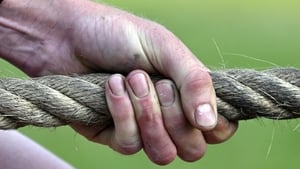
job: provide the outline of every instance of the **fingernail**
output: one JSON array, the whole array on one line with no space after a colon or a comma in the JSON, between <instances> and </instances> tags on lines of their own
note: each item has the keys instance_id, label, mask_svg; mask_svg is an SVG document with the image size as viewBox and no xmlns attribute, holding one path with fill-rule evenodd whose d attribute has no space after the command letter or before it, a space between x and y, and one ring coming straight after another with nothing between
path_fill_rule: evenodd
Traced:
<instances>
[{"instance_id":1,"label":"fingernail","mask_svg":"<svg viewBox=\"0 0 300 169\"><path fill-rule=\"evenodd\" d=\"M173 104L175 100L175 96L174 89L171 84L170 84L166 82L161 82L163 83L158 83L156 84L156 88L159 99L160 102L162 106L169 106Z\"/></svg>"},{"instance_id":2,"label":"fingernail","mask_svg":"<svg viewBox=\"0 0 300 169\"><path fill-rule=\"evenodd\" d=\"M118 75L114 75L110 77L108 83L111 90L114 95L119 96L123 95L125 91L124 83L122 77Z\"/></svg>"},{"instance_id":3,"label":"fingernail","mask_svg":"<svg viewBox=\"0 0 300 169\"><path fill-rule=\"evenodd\" d=\"M130 76L129 82L129 86L130 84L131 88L136 96L140 98L144 97L144 96L148 95L149 91L149 89L146 79L145 75L142 73L138 73L134 74L131 78Z\"/></svg>"},{"instance_id":4,"label":"fingernail","mask_svg":"<svg viewBox=\"0 0 300 169\"><path fill-rule=\"evenodd\" d=\"M208 128L213 127L216 125L217 121L216 113L214 111L211 105L209 104L203 104L198 106L195 113L195 117L196 121L200 126Z\"/></svg>"}]
</instances>

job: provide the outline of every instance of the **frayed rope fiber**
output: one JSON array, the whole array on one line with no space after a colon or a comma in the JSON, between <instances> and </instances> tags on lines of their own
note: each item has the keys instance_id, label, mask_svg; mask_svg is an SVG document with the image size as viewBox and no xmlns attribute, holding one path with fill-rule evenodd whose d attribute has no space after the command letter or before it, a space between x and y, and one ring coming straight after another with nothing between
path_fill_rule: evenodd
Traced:
<instances>
[{"instance_id":1,"label":"frayed rope fiber","mask_svg":"<svg viewBox=\"0 0 300 169\"><path fill-rule=\"evenodd\" d=\"M44 127L55 127L68 124L72 122L88 125L96 125L104 128L112 124L112 119L106 103L104 86L109 74L99 74L75 75L70 76L56 75L46 76L27 80L14 78L4 78L0 80L0 129L13 129L29 125ZM268 70L259 71L244 69L238 69L217 71L211 72L213 82L217 97L218 112L228 119L233 121L249 119L260 117L279 120L282 119L291 119L300 117L300 69L294 68L276 68ZM158 77L153 77L153 81L160 79L159 75Z\"/></svg>"}]
</instances>

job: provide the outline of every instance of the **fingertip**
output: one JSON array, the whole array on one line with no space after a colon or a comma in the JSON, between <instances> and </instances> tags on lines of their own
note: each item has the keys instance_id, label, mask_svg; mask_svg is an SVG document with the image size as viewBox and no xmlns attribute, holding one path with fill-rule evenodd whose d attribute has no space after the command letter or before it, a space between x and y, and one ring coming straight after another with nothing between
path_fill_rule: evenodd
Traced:
<instances>
[{"instance_id":1,"label":"fingertip","mask_svg":"<svg viewBox=\"0 0 300 169\"><path fill-rule=\"evenodd\" d=\"M177 153L176 148L171 148L173 149L168 149L167 151L165 150L163 154L157 155L156 156L150 155L148 154L150 160L156 164L161 165L166 165L170 163L175 160L175 159L177 155Z\"/></svg>"},{"instance_id":2,"label":"fingertip","mask_svg":"<svg viewBox=\"0 0 300 169\"><path fill-rule=\"evenodd\" d=\"M113 74L115 75L111 75L107 81L106 86L109 90L111 93L112 94L116 96L120 96L124 94L125 91L124 78L121 74Z\"/></svg>"},{"instance_id":3,"label":"fingertip","mask_svg":"<svg viewBox=\"0 0 300 169\"><path fill-rule=\"evenodd\" d=\"M183 102L183 106L185 114L186 114L187 118L193 126L203 131L207 131L212 129L216 126L217 122L217 114L216 101L216 97L211 78L209 74L206 70L201 67L197 67L188 73L184 79L184 82L180 91Z\"/></svg>"},{"instance_id":4,"label":"fingertip","mask_svg":"<svg viewBox=\"0 0 300 169\"><path fill-rule=\"evenodd\" d=\"M132 72L127 76L128 87L129 86L131 90L132 88L132 95L133 93L135 97L139 98L139 99L144 97L148 95L150 91L149 86L149 78L147 74L147 73L144 72L139 70L137 70Z\"/></svg>"},{"instance_id":5,"label":"fingertip","mask_svg":"<svg viewBox=\"0 0 300 169\"><path fill-rule=\"evenodd\" d=\"M200 143L200 148L189 150L188 153L184 152L185 153L178 153L178 156L183 160L189 162L193 162L198 160L204 157L204 156L206 152L206 143L202 143L201 145Z\"/></svg>"},{"instance_id":6,"label":"fingertip","mask_svg":"<svg viewBox=\"0 0 300 169\"><path fill-rule=\"evenodd\" d=\"M238 127L238 122L231 122L221 115L219 115L218 118L218 122L216 126L213 130L207 132L203 132L203 134L205 138L207 143L212 144L216 144L224 142L233 136L236 131L237 131Z\"/></svg>"},{"instance_id":7,"label":"fingertip","mask_svg":"<svg viewBox=\"0 0 300 169\"><path fill-rule=\"evenodd\" d=\"M122 139L122 137L120 141L120 137L115 135L114 142L112 147L118 152L124 155L131 155L136 153L142 149L142 144L139 138L139 136L135 136L132 138L126 138L127 140Z\"/></svg>"}]
</instances>

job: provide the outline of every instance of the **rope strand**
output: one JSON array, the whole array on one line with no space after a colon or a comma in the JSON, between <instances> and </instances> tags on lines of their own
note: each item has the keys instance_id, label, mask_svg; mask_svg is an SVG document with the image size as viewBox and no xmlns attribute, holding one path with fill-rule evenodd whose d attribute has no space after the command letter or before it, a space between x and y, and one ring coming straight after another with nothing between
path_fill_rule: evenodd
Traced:
<instances>
[{"instance_id":1,"label":"rope strand","mask_svg":"<svg viewBox=\"0 0 300 169\"><path fill-rule=\"evenodd\" d=\"M113 123L106 103L104 86L109 74L105 74L97 73L98 74L76 75L71 76L55 75L47 76L25 80L24 79L6 78L0 80L0 129L13 129L29 125L44 127L55 127L67 124L73 122L89 125L97 125L104 128ZM300 117L300 69L292 68L276 68L263 71L258 71L246 69L237 69L211 72L214 87L216 91L217 99L218 112L231 121L250 119L260 117L278 120L285 119L291 119ZM160 79L160 77L153 77L153 79Z\"/></svg>"}]
</instances>

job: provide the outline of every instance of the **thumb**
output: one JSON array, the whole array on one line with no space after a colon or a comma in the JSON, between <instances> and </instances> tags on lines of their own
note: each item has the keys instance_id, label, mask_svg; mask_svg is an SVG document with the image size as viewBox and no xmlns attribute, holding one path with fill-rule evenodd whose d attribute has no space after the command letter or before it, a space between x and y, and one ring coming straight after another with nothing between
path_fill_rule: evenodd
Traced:
<instances>
[{"instance_id":1,"label":"thumb","mask_svg":"<svg viewBox=\"0 0 300 169\"><path fill-rule=\"evenodd\" d=\"M211 78L207 69L192 53L178 38L165 28L157 24L151 23L144 28L139 30L140 41L146 55L153 66L162 74L172 79L180 92L182 104L186 117L194 127L204 130L210 130L216 126L217 118L216 97Z\"/></svg>"}]
</instances>

